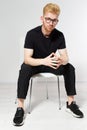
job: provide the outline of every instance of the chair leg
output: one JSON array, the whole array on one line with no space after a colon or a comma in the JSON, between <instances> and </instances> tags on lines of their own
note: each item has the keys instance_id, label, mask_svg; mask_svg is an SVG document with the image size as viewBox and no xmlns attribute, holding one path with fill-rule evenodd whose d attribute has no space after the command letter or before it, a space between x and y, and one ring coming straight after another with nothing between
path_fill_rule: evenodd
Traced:
<instances>
[{"instance_id":1,"label":"chair leg","mask_svg":"<svg viewBox=\"0 0 87 130\"><path fill-rule=\"evenodd\" d=\"M59 77L57 76L58 88L58 94L59 106L59 110L61 110L61 106L60 93L60 86L59 81Z\"/></svg>"},{"instance_id":2,"label":"chair leg","mask_svg":"<svg viewBox=\"0 0 87 130\"><path fill-rule=\"evenodd\" d=\"M48 100L48 89L47 82L47 78L46 80L46 97Z\"/></svg>"},{"instance_id":3,"label":"chair leg","mask_svg":"<svg viewBox=\"0 0 87 130\"><path fill-rule=\"evenodd\" d=\"M33 79L30 79L30 91L29 95L30 93L29 98L29 112L28 112L30 115L31 111L31 101L32 91L32 87Z\"/></svg>"},{"instance_id":4,"label":"chair leg","mask_svg":"<svg viewBox=\"0 0 87 130\"><path fill-rule=\"evenodd\" d=\"M17 98L16 96L15 103L16 105L17 103Z\"/></svg>"}]
</instances>

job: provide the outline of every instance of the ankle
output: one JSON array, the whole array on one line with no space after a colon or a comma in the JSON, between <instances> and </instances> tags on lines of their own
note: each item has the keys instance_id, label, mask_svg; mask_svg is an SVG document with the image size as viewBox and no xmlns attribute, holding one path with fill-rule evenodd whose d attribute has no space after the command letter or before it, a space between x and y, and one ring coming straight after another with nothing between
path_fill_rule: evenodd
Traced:
<instances>
[{"instance_id":1,"label":"ankle","mask_svg":"<svg viewBox=\"0 0 87 130\"><path fill-rule=\"evenodd\" d=\"M25 109L24 108L24 99L18 99L18 107Z\"/></svg>"},{"instance_id":2,"label":"ankle","mask_svg":"<svg viewBox=\"0 0 87 130\"><path fill-rule=\"evenodd\" d=\"M74 97L72 96L68 96L68 105L70 105L73 101L74 103Z\"/></svg>"}]
</instances>

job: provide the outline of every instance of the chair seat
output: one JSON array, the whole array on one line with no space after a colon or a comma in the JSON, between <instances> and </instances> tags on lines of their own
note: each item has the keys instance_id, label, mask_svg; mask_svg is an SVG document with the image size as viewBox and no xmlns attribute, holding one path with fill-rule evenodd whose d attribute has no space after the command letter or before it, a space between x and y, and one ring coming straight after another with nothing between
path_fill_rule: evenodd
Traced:
<instances>
[{"instance_id":1,"label":"chair seat","mask_svg":"<svg viewBox=\"0 0 87 130\"><path fill-rule=\"evenodd\" d=\"M44 72L45 73L40 73L36 74L33 76L31 77L33 78L40 77L49 78L56 77L58 76L52 73Z\"/></svg>"}]
</instances>

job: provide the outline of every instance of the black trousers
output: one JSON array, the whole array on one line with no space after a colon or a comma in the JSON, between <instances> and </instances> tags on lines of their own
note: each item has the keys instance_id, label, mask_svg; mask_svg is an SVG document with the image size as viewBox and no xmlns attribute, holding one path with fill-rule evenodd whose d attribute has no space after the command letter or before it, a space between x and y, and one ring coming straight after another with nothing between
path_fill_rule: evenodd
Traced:
<instances>
[{"instance_id":1,"label":"black trousers","mask_svg":"<svg viewBox=\"0 0 87 130\"><path fill-rule=\"evenodd\" d=\"M76 95L75 80L75 68L69 63L65 65L62 65L57 69L56 70L46 66L34 66L36 67L27 65L24 63L21 65L21 68L19 72L18 82L17 87L17 97L20 98L25 99L27 94L29 85L29 81L32 75L33 76L35 74L42 72L50 72L57 75L62 75L64 76L64 80L66 92L68 96L71 96Z\"/></svg>"}]
</instances>

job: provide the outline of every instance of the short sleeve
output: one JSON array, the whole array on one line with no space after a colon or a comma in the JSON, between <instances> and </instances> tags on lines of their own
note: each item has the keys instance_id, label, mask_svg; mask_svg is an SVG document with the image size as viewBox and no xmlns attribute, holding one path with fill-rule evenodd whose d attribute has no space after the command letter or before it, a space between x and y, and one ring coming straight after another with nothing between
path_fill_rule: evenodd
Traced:
<instances>
[{"instance_id":1,"label":"short sleeve","mask_svg":"<svg viewBox=\"0 0 87 130\"><path fill-rule=\"evenodd\" d=\"M33 49L33 41L32 34L33 33L27 32L25 39L25 41L24 48L28 48Z\"/></svg>"},{"instance_id":2,"label":"short sleeve","mask_svg":"<svg viewBox=\"0 0 87 130\"><path fill-rule=\"evenodd\" d=\"M61 35L60 42L59 49L63 49L66 48L65 38L62 32Z\"/></svg>"}]
</instances>

